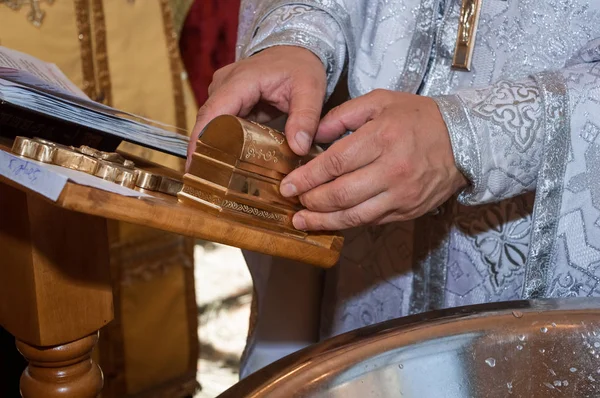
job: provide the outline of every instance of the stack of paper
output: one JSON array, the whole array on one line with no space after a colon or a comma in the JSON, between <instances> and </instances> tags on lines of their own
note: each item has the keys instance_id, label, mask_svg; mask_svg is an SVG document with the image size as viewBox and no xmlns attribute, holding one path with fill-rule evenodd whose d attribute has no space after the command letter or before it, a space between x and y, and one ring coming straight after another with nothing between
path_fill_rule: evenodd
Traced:
<instances>
[{"instance_id":1,"label":"stack of paper","mask_svg":"<svg viewBox=\"0 0 600 398\"><path fill-rule=\"evenodd\" d=\"M105 134L112 135L127 141L181 157L185 157L189 139L176 128L124 112L92 101L80 90L54 65L48 64L28 55L0 46L0 108L4 102L53 119L58 119Z\"/></svg>"}]
</instances>

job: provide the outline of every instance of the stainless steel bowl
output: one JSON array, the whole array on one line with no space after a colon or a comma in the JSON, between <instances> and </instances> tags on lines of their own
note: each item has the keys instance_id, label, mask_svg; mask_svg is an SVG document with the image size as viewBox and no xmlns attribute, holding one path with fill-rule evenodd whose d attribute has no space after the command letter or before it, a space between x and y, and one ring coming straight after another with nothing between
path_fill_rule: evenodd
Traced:
<instances>
[{"instance_id":1,"label":"stainless steel bowl","mask_svg":"<svg viewBox=\"0 0 600 398\"><path fill-rule=\"evenodd\" d=\"M600 397L600 301L592 299L523 301L481 305L432 312L386 322L341 335L293 354L259 371L238 383L219 397L224 398L258 397L365 398L403 397L410 398L551 397Z\"/></svg>"}]
</instances>

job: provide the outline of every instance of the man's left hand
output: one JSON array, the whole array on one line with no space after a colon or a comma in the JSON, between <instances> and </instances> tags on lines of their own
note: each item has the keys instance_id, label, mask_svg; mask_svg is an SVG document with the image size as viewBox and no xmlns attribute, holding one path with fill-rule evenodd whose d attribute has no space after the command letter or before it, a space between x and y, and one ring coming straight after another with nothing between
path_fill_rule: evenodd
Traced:
<instances>
[{"instance_id":1,"label":"man's left hand","mask_svg":"<svg viewBox=\"0 0 600 398\"><path fill-rule=\"evenodd\" d=\"M355 132L335 142L323 153L307 164L290 173L282 182L280 189L283 196L297 196L306 209L296 213L293 220L294 226L301 230L339 230L367 224L379 224L416 218L436 208L461 188L467 185L467 181L456 167L447 128L435 101L427 97L385 90L376 90L370 93L347 102L329 112L321 121L315 138L316 142L332 142L348 131Z\"/></svg>"}]
</instances>

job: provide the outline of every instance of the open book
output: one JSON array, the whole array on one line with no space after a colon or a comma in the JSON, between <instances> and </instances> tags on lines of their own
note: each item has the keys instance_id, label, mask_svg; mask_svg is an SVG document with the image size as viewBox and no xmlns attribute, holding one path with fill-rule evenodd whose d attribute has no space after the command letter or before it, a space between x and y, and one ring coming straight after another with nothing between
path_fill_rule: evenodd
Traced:
<instances>
[{"instance_id":1,"label":"open book","mask_svg":"<svg viewBox=\"0 0 600 398\"><path fill-rule=\"evenodd\" d=\"M0 46L0 135L6 135L11 126L17 128L26 121L36 120L36 125L41 120L43 125L56 126L58 130L67 125L82 129L98 137L103 137L117 145L122 140L180 157L185 158L189 138L183 132L175 127L153 121L109 107L91 100L64 75L55 65L46 63L34 57ZM56 135L47 138L60 142ZM40 128L41 132L42 137L44 129ZM61 142L67 145L71 142ZM52 127L45 130L51 131Z\"/></svg>"}]
</instances>

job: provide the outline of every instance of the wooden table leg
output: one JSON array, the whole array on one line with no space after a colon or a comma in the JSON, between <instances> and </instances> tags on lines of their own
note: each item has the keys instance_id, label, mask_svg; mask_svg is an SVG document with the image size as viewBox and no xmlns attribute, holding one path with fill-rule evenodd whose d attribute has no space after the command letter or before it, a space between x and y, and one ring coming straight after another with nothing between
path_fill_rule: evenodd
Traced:
<instances>
[{"instance_id":1,"label":"wooden table leg","mask_svg":"<svg viewBox=\"0 0 600 398\"><path fill-rule=\"evenodd\" d=\"M113 307L109 268L107 224L105 219L64 210L34 195L29 195L0 182L0 324L16 337L18 349L30 363L21 378L21 393L24 398L52 398L56 397L89 398L96 397L102 389L102 373L90 356L98 338L98 330L113 319Z\"/></svg>"},{"instance_id":2,"label":"wooden table leg","mask_svg":"<svg viewBox=\"0 0 600 398\"><path fill-rule=\"evenodd\" d=\"M28 360L29 365L21 377L20 389L23 397L46 397L51 398L66 397L66 391L69 397L95 397L101 392L103 382L102 373L99 367L91 358L91 353L98 339L98 332L73 342L52 347L37 347L17 340L17 346L22 355Z\"/></svg>"}]
</instances>

